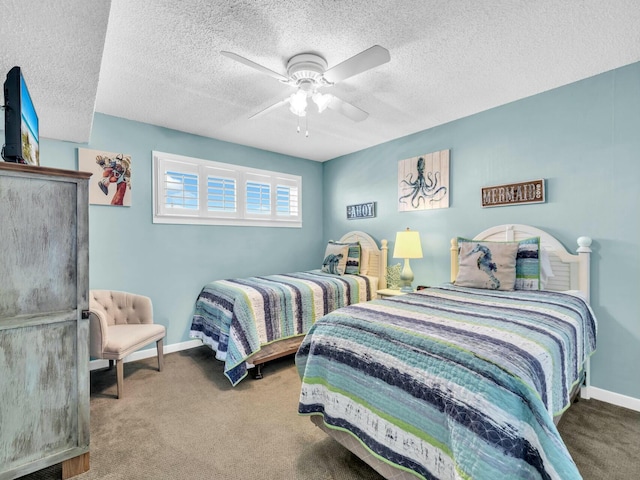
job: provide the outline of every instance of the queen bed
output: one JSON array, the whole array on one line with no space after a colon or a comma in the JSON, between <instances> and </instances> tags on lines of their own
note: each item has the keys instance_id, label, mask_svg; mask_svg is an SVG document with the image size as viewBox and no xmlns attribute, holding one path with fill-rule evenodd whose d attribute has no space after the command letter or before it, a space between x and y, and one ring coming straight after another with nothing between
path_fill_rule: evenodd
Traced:
<instances>
[{"instance_id":1,"label":"queen bed","mask_svg":"<svg viewBox=\"0 0 640 480\"><path fill-rule=\"evenodd\" d=\"M360 231L353 231L346 234L336 242L330 241L325 252L325 259L343 259L344 270L355 273L336 272L329 263L321 269L275 275L219 280L206 284L197 297L190 332L192 338L201 339L203 343L216 352L216 358L224 362L224 373L234 386L247 376L248 370L253 368L255 378L262 378L261 368L267 362L296 352L305 334L317 319L337 308L375 299L377 290L386 287L387 241L382 239L380 248L370 235ZM333 248L344 253L326 255ZM353 259L353 246L357 246L356 255Z\"/></svg>"},{"instance_id":2,"label":"queen bed","mask_svg":"<svg viewBox=\"0 0 640 480\"><path fill-rule=\"evenodd\" d=\"M526 478L580 479L580 475L557 430L555 422L570 405L572 397L582 385L582 396L588 398L590 356L595 350L597 324L589 305L589 275L590 239L581 236L577 255L569 254L557 240L544 231L525 225L503 225L486 230L471 239L453 239L451 249L451 283L413 293L341 308L316 321L296 354L296 363L302 382L298 411L389 479ZM465 254L486 245L494 252L493 262L502 266L495 250L514 247L523 261L511 285L521 284L522 289L465 286ZM540 290L541 257L548 258L553 275ZM473 269L481 270L481 258L473 256ZM500 267L489 272L497 275Z\"/></svg>"}]
</instances>

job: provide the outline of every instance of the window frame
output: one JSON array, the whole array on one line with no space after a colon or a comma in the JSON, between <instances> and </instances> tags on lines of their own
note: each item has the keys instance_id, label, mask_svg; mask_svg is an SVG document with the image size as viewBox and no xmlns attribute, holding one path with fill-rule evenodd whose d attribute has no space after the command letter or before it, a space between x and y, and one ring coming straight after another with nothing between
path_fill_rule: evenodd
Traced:
<instances>
[{"instance_id":1,"label":"window frame","mask_svg":"<svg viewBox=\"0 0 640 480\"><path fill-rule=\"evenodd\" d=\"M153 223L170 224L225 225L302 228L302 177L295 175L196 158L156 151L152 152L153 173L152 192ZM166 193L165 174L167 170L179 173L197 174L198 182L198 207L195 209L165 206ZM231 179L235 180L235 211L222 211L208 210L208 189L209 177ZM247 183L250 181L269 185L269 193L270 213L247 212ZM290 216L278 212L278 187L289 188L289 208L294 203Z\"/></svg>"}]
</instances>

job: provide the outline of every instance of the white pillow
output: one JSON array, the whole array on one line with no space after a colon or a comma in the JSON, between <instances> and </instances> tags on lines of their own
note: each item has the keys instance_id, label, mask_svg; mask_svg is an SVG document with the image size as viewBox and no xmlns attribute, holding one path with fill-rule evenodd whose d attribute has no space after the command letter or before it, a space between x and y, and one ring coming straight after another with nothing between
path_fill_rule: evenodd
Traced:
<instances>
[{"instance_id":1,"label":"white pillow","mask_svg":"<svg viewBox=\"0 0 640 480\"><path fill-rule=\"evenodd\" d=\"M360 269L360 275L367 275L369 272L369 264L370 252L369 250L365 248L361 248Z\"/></svg>"},{"instance_id":2,"label":"white pillow","mask_svg":"<svg viewBox=\"0 0 640 480\"><path fill-rule=\"evenodd\" d=\"M554 277L554 275L551 264L548 252L543 248L541 248L540 265L540 289L545 290L549 278Z\"/></svg>"}]
</instances>

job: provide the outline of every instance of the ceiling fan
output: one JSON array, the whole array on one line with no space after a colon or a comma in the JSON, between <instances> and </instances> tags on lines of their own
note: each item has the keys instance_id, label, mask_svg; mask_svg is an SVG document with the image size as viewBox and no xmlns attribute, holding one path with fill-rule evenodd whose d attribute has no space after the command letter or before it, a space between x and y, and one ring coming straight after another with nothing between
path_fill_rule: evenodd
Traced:
<instances>
[{"instance_id":1,"label":"ceiling fan","mask_svg":"<svg viewBox=\"0 0 640 480\"><path fill-rule=\"evenodd\" d=\"M261 116L287 104L292 112L299 117L306 116L307 99L311 98L321 112L328 108L336 111L356 122L364 120L370 115L363 110L333 95L320 93L320 89L331 86L341 81L376 67L390 61L389 51L379 45L375 45L329 69L326 60L318 54L304 53L293 56L287 63L287 76L283 75L276 72L232 52L222 51L221 54L255 69L283 83L296 88L296 92L248 118L252 119Z\"/></svg>"}]
</instances>

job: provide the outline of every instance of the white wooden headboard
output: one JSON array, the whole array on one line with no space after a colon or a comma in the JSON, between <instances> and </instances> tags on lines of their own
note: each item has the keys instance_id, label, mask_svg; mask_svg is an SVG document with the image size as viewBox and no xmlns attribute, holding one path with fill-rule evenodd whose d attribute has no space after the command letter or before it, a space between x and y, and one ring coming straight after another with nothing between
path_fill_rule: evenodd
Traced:
<instances>
[{"instance_id":1,"label":"white wooden headboard","mask_svg":"<svg viewBox=\"0 0 640 480\"><path fill-rule=\"evenodd\" d=\"M386 239L382 239L379 247L374 239L367 233L360 231L351 231L342 236L339 242L344 243L348 243L359 242L362 248L368 250L369 254L369 266L368 275L378 277L378 288L382 289L386 288L386 273L387 261L388 243Z\"/></svg>"},{"instance_id":2,"label":"white wooden headboard","mask_svg":"<svg viewBox=\"0 0 640 480\"><path fill-rule=\"evenodd\" d=\"M535 227L519 224L505 224L489 228L472 238L476 240L499 241L516 241L531 237L540 237L542 249L546 251L549 256L554 276L549 279L545 289L555 291L580 290L585 296L588 302L590 297L590 246L592 242L589 237L581 237L577 239L578 246L576 254L570 254L557 239L548 233ZM458 251L457 238L452 238L451 243L451 281L455 281L458 271Z\"/></svg>"}]
</instances>

